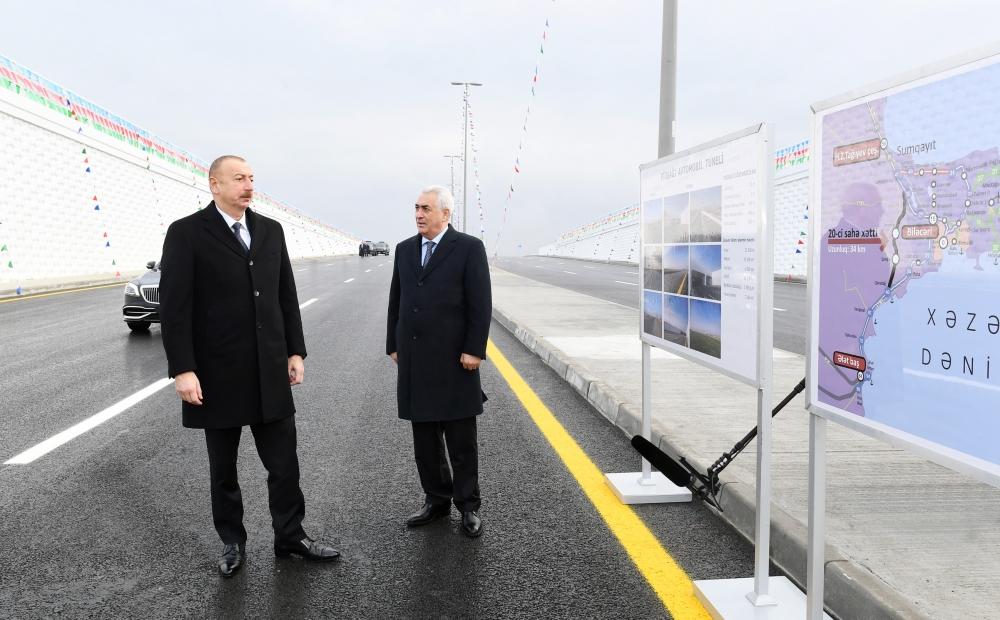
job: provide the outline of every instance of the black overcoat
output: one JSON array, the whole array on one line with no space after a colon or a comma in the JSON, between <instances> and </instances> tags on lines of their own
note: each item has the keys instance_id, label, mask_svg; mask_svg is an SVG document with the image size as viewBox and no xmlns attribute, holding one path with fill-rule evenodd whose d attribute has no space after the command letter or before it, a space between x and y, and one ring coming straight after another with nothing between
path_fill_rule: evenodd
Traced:
<instances>
[{"instance_id":1,"label":"black overcoat","mask_svg":"<svg viewBox=\"0 0 1000 620\"><path fill-rule=\"evenodd\" d=\"M396 248L388 311L386 354L397 353L398 361L397 401L399 418L420 422L453 420L482 414L485 396L482 391L479 370L467 371L460 365L460 355L466 353L485 359L492 310L490 277L485 247L479 239L454 230L450 225L426 267L421 268L421 236L417 235L398 244Z\"/></svg>"},{"instance_id":2,"label":"black overcoat","mask_svg":"<svg viewBox=\"0 0 1000 620\"><path fill-rule=\"evenodd\" d=\"M306 357L306 352L295 284L281 224L248 210L244 219L251 236L250 254L246 254L212 201L206 208L170 224L164 241L161 265L160 298L161 329L170 378L186 371L195 371L203 392L203 405L182 404L183 426L195 428L227 428L279 420L295 413L288 375L288 356L296 354Z\"/></svg>"}]
</instances>

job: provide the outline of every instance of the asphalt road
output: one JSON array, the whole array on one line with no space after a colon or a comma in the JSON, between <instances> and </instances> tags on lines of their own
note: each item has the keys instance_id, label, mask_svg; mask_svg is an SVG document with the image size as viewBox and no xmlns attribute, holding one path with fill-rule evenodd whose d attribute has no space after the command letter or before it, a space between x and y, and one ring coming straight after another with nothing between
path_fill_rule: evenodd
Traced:
<instances>
[{"instance_id":1,"label":"asphalt road","mask_svg":"<svg viewBox=\"0 0 1000 620\"><path fill-rule=\"evenodd\" d=\"M639 287L640 279L638 267L541 256L501 257L493 263L506 271L610 301L639 310ZM804 356L808 331L808 304L805 285L796 283L774 282L774 346Z\"/></svg>"},{"instance_id":2,"label":"asphalt road","mask_svg":"<svg viewBox=\"0 0 1000 620\"><path fill-rule=\"evenodd\" d=\"M264 471L245 432L239 462L248 529L248 565L232 580L221 580L214 569L221 546L212 527L203 433L181 428L178 401L171 385L28 465L0 465L0 617L147 617L570 618L667 617L666 610L494 367L487 362L482 375L490 400L480 424L483 537L472 541L459 534L458 517L409 531L402 522L422 501L408 425L395 415L395 367L384 354L385 310L392 259L345 257L296 264L300 303L315 298L302 312L309 351L304 384L295 388L307 531L340 547L343 561L322 567L273 557ZM0 304L0 463L163 378L166 368L158 326L147 335L131 334L120 318L120 286ZM636 512L693 579L751 576L753 548L700 503L636 507ZM602 471L633 471L639 462L626 439L538 359L495 324L490 337Z\"/></svg>"}]
</instances>

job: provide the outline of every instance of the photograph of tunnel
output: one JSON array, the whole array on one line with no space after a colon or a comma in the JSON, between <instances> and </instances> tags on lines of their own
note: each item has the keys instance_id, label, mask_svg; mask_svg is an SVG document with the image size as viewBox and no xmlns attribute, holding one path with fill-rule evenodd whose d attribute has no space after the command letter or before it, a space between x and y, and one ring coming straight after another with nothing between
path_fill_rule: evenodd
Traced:
<instances>
[{"instance_id":1,"label":"photograph of tunnel","mask_svg":"<svg viewBox=\"0 0 1000 620\"><path fill-rule=\"evenodd\" d=\"M722 244L710 244L706 245L690 245L690 296L715 300L721 300L722 268Z\"/></svg>"},{"instance_id":2,"label":"photograph of tunnel","mask_svg":"<svg viewBox=\"0 0 1000 620\"><path fill-rule=\"evenodd\" d=\"M664 296L662 317L663 331L663 339L685 347L689 347L688 336L689 310L689 298L667 294Z\"/></svg>"},{"instance_id":3,"label":"photograph of tunnel","mask_svg":"<svg viewBox=\"0 0 1000 620\"><path fill-rule=\"evenodd\" d=\"M722 186L714 186L689 193L690 243L719 243L722 239L722 222L721 218L722 192Z\"/></svg>"},{"instance_id":4,"label":"photograph of tunnel","mask_svg":"<svg viewBox=\"0 0 1000 620\"><path fill-rule=\"evenodd\" d=\"M663 282L663 291L680 295L687 295L689 288L689 245L684 245L663 246L662 264Z\"/></svg>"},{"instance_id":5,"label":"photograph of tunnel","mask_svg":"<svg viewBox=\"0 0 1000 620\"><path fill-rule=\"evenodd\" d=\"M711 356L721 359L721 304L719 303L694 299L690 299L690 348Z\"/></svg>"}]
</instances>

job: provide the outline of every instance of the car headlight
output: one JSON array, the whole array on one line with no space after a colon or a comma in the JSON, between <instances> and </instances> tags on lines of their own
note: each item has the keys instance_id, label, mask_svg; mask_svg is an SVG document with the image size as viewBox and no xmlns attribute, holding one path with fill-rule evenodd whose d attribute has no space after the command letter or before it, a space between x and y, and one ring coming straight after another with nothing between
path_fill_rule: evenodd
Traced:
<instances>
[{"instance_id":1,"label":"car headlight","mask_svg":"<svg viewBox=\"0 0 1000 620\"><path fill-rule=\"evenodd\" d=\"M139 290L135 283L131 282L128 282L125 287L125 294L133 296L140 296Z\"/></svg>"}]
</instances>

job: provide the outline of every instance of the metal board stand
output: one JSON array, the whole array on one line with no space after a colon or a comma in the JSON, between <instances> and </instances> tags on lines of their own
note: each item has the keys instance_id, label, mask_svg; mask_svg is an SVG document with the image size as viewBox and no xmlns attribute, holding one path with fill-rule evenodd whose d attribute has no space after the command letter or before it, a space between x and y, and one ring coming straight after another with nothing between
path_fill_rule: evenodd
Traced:
<instances>
[{"instance_id":1,"label":"metal board stand","mask_svg":"<svg viewBox=\"0 0 1000 620\"><path fill-rule=\"evenodd\" d=\"M610 473L605 475L607 481L619 500L626 504L671 503L692 501L692 494L688 488L675 485L659 472L653 472L650 463L642 458L642 472ZM651 345L642 342L642 435L646 440L651 440Z\"/></svg>"}]
</instances>

